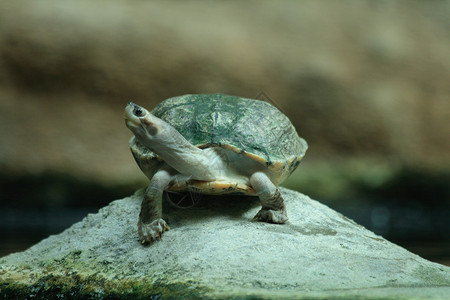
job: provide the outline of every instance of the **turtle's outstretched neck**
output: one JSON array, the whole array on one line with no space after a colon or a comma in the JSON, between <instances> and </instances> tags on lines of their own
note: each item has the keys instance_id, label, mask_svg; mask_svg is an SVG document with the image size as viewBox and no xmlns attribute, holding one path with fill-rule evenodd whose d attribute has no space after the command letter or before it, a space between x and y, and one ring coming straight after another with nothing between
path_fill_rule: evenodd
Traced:
<instances>
[{"instance_id":1,"label":"turtle's outstretched neck","mask_svg":"<svg viewBox=\"0 0 450 300\"><path fill-rule=\"evenodd\" d=\"M211 166L213 165L211 160L204 151L194 146L181 135L177 130L167 123L161 120L161 121L165 123L162 127L158 138L146 145L152 151L160 156L167 164L182 174L189 176L193 179L202 180L214 180L215 177L212 171Z\"/></svg>"},{"instance_id":2,"label":"turtle's outstretched neck","mask_svg":"<svg viewBox=\"0 0 450 300\"><path fill-rule=\"evenodd\" d=\"M210 167L213 165L214 158L209 156L202 150L194 146L181 135L176 129L166 122L153 115L145 109L133 103L129 103L126 108L124 115L127 127L135 134L135 138L142 144L158 155L170 166L182 174L198 180L215 180L214 169Z\"/></svg>"}]
</instances>

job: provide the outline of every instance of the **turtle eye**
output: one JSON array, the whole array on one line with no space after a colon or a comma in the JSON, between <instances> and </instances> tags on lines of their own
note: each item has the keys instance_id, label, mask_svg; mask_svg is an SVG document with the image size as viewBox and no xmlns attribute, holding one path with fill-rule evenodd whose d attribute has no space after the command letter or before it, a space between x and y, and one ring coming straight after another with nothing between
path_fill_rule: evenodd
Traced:
<instances>
[{"instance_id":1,"label":"turtle eye","mask_svg":"<svg viewBox=\"0 0 450 300\"><path fill-rule=\"evenodd\" d=\"M135 116L140 117L144 115L144 114L143 110L139 108L135 108L133 112L135 115Z\"/></svg>"}]
</instances>

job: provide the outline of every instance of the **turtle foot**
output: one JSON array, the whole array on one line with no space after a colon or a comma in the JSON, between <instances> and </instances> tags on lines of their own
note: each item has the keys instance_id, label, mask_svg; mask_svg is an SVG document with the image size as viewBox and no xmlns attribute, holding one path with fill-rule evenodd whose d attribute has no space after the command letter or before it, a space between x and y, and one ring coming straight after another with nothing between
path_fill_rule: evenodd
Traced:
<instances>
[{"instance_id":1,"label":"turtle foot","mask_svg":"<svg viewBox=\"0 0 450 300\"><path fill-rule=\"evenodd\" d=\"M160 219L155 220L150 223L144 223L139 220L138 225L138 233L141 243L145 245L150 244L157 240L161 239L162 235L166 230L170 230L170 228L164 220L160 218Z\"/></svg>"},{"instance_id":2,"label":"turtle foot","mask_svg":"<svg viewBox=\"0 0 450 300\"><path fill-rule=\"evenodd\" d=\"M276 210L266 209L262 209L254 216L253 221L267 222L268 223L283 224L287 222L288 218L285 210Z\"/></svg>"}]
</instances>

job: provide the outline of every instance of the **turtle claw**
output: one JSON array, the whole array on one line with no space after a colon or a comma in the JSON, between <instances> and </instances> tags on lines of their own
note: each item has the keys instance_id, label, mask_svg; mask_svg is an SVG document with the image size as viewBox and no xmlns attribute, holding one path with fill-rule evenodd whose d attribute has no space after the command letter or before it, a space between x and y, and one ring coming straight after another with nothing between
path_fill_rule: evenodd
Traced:
<instances>
[{"instance_id":1,"label":"turtle claw","mask_svg":"<svg viewBox=\"0 0 450 300\"><path fill-rule=\"evenodd\" d=\"M254 216L253 221L265 222L269 223L282 224L286 223L288 220L288 218L285 210L276 210L266 209L262 209Z\"/></svg>"},{"instance_id":2,"label":"turtle claw","mask_svg":"<svg viewBox=\"0 0 450 300\"><path fill-rule=\"evenodd\" d=\"M166 230L170 230L170 228L164 220L160 218L160 219L155 220L150 223L144 223L139 220L138 225L138 232L139 238L142 244L144 245L151 244L155 241L157 240L161 240L162 236L162 235Z\"/></svg>"}]
</instances>

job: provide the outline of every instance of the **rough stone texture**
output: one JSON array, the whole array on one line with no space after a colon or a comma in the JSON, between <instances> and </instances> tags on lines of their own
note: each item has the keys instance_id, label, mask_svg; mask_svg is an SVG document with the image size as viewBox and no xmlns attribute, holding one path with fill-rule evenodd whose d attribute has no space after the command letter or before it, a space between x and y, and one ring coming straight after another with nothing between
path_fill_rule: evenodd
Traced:
<instances>
[{"instance_id":1,"label":"rough stone texture","mask_svg":"<svg viewBox=\"0 0 450 300\"><path fill-rule=\"evenodd\" d=\"M385 240L325 206L297 192L282 188L291 221L284 225L250 222L259 207L255 198L193 196L199 205L191 208L174 208L166 204L166 218L172 229L165 234L162 240L148 247L140 246L136 231L136 225L142 191L130 197L115 201L95 214L91 214L59 235L51 236L24 252L12 254L0 259L0 296L35 296L39 297L60 296L100 298L113 296L128 297L152 296L165 298L180 297L249 298L253 297L272 298L320 298L324 297L415 298L445 299L450 293L450 268L427 261Z\"/></svg>"}]
</instances>

